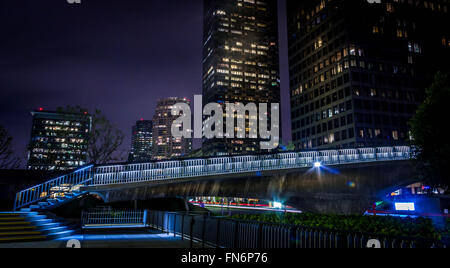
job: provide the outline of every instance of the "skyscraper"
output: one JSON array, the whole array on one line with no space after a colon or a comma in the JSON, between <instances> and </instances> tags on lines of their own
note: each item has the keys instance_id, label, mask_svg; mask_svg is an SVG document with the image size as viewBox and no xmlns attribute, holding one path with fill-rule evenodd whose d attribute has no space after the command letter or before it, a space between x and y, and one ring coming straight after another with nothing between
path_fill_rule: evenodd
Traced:
<instances>
[{"instance_id":1,"label":"skyscraper","mask_svg":"<svg viewBox=\"0 0 450 268\"><path fill-rule=\"evenodd\" d=\"M132 127L132 144L128 162L132 163L141 162L146 162L151 161L152 157L153 143L153 122L149 120L145 120L141 119Z\"/></svg>"},{"instance_id":2,"label":"skyscraper","mask_svg":"<svg viewBox=\"0 0 450 268\"><path fill-rule=\"evenodd\" d=\"M223 106L227 103L269 103L280 103L279 67L277 7L277 0L204 0L204 34L203 57L203 103L219 103ZM204 139L203 144L203 154L227 153L236 154L258 152L260 143L259 139ZM256 127L247 122L246 133L249 127Z\"/></svg>"},{"instance_id":3,"label":"skyscraper","mask_svg":"<svg viewBox=\"0 0 450 268\"><path fill-rule=\"evenodd\" d=\"M172 116L172 110L173 106L178 103L185 103L190 105L190 101L186 98L171 97L171 98L162 99L158 100L156 110L153 119L153 150L152 158L156 160L160 160L183 157L189 155L192 149L192 140L184 138L176 138L172 136L171 129L173 121L177 119L180 116Z\"/></svg>"},{"instance_id":4,"label":"skyscraper","mask_svg":"<svg viewBox=\"0 0 450 268\"><path fill-rule=\"evenodd\" d=\"M288 0L289 65L290 69L291 110L293 139L298 149L365 146L376 146L405 144L409 138L409 129L407 123L414 113L424 97L424 89L429 86L436 71L448 68L450 31L446 25L450 25L447 1L420 1L392 0L374 1L322 0L308 1Z\"/></svg>"},{"instance_id":5,"label":"skyscraper","mask_svg":"<svg viewBox=\"0 0 450 268\"><path fill-rule=\"evenodd\" d=\"M92 127L92 117L86 113L74 114L76 113L49 112L40 110L31 112L33 119L32 123L31 140L29 146L28 163L27 168L31 170L56 171L62 171L74 169L87 164L87 158L88 142Z\"/></svg>"}]
</instances>

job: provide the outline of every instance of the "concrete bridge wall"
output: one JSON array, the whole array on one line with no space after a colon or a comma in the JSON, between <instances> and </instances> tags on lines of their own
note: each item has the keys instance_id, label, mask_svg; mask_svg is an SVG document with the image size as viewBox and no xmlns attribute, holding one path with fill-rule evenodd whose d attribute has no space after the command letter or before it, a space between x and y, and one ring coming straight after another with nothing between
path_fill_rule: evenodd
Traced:
<instances>
[{"instance_id":1,"label":"concrete bridge wall","mask_svg":"<svg viewBox=\"0 0 450 268\"><path fill-rule=\"evenodd\" d=\"M100 195L107 203L112 202L132 200L144 200L152 198L169 197L214 196L253 198L282 201L304 211L325 213L360 214L370 207L376 201L397 188L408 185L417 181L413 167L409 161L392 161L388 162L379 162L342 165L331 167L323 167L319 169L302 169L256 173L255 172L238 175L233 174L214 177L204 177L181 180L154 182L137 183L125 185L100 186L86 188L92 193Z\"/></svg>"}]
</instances>

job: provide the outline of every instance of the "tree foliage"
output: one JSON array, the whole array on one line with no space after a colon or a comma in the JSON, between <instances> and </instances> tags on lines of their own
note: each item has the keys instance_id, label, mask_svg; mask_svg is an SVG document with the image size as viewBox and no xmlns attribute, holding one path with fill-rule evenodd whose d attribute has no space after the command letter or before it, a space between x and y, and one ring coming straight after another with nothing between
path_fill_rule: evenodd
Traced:
<instances>
[{"instance_id":1,"label":"tree foliage","mask_svg":"<svg viewBox=\"0 0 450 268\"><path fill-rule=\"evenodd\" d=\"M20 164L20 159L14 156L11 146L12 141L12 137L10 136L6 130L6 129L1 126L0 127L0 169L15 169L19 168Z\"/></svg>"},{"instance_id":2,"label":"tree foliage","mask_svg":"<svg viewBox=\"0 0 450 268\"><path fill-rule=\"evenodd\" d=\"M442 187L448 190L449 182L448 168L450 167L450 143L447 131L448 127L448 121L447 117L450 100L450 77L448 74L438 73L432 85L426 91L426 99L416 112L415 116L411 119L410 123L412 135L412 143L415 147L416 161L417 168L425 182L434 187Z\"/></svg>"},{"instance_id":3,"label":"tree foliage","mask_svg":"<svg viewBox=\"0 0 450 268\"><path fill-rule=\"evenodd\" d=\"M123 152L119 151L124 140L124 136L123 132L107 119L105 115L101 111L97 109L94 114L91 114L92 118L92 129L88 144L88 160L90 163L101 164L107 164L111 162L122 160ZM83 114L87 113L87 109L82 108L78 106L73 107L68 105L66 108L58 108L58 111Z\"/></svg>"}]
</instances>

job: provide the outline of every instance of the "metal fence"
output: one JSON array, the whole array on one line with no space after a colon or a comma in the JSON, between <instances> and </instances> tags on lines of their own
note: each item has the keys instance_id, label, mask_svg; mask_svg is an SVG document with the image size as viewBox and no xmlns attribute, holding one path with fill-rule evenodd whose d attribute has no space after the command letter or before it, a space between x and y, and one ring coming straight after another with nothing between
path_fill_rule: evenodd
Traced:
<instances>
[{"instance_id":1,"label":"metal fence","mask_svg":"<svg viewBox=\"0 0 450 268\"><path fill-rule=\"evenodd\" d=\"M260 249L283 248L365 248L370 244L383 248L447 248L449 245L439 241L427 240L416 238L385 236L385 235L344 232L290 225L264 223L235 220L226 218L194 215L167 212L149 211L147 219L147 225L163 232L171 233L184 239L191 239L191 247L195 241L206 247L230 248L239 249Z\"/></svg>"},{"instance_id":2,"label":"metal fence","mask_svg":"<svg viewBox=\"0 0 450 268\"><path fill-rule=\"evenodd\" d=\"M100 227L145 227L147 220L147 211L125 211L103 210L90 210L88 211L83 211L81 219L82 226L83 228Z\"/></svg>"}]
</instances>

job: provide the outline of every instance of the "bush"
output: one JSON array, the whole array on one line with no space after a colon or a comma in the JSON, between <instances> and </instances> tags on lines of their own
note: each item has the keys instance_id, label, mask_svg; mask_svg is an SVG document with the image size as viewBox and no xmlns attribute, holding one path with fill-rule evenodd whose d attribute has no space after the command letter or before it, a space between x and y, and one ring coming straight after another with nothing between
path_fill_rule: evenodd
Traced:
<instances>
[{"instance_id":1,"label":"bush","mask_svg":"<svg viewBox=\"0 0 450 268\"><path fill-rule=\"evenodd\" d=\"M336 231L342 231L374 234L399 236L441 240L442 233L435 229L431 220L426 218L403 218L393 217L371 216L365 216L355 215L351 216L315 214L308 213L294 214L271 213L273 214L249 215L235 215L231 218L249 221L258 221L270 223L275 223L288 224L314 228L323 228Z\"/></svg>"}]
</instances>

